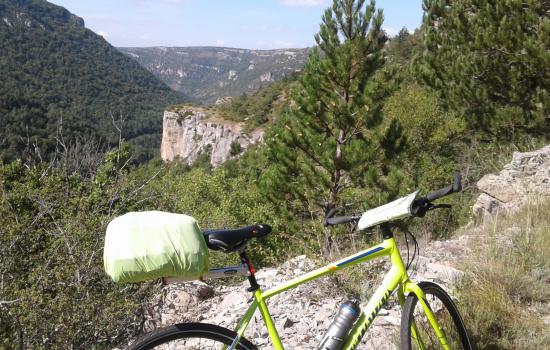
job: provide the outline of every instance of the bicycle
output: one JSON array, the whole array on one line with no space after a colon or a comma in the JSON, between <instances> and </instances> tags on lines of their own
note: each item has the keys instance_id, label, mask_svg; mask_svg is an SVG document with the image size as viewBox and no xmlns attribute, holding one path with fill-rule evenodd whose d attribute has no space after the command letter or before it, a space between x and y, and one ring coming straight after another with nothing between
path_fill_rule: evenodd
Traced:
<instances>
[{"instance_id":1,"label":"bicycle","mask_svg":"<svg viewBox=\"0 0 550 350\"><path fill-rule=\"evenodd\" d=\"M205 348L251 350L258 349L243 336L246 329L254 314L258 308L266 326L273 348L279 350L284 349L266 303L269 298L300 285L357 264L385 256L390 258L391 266L383 280L359 315L348 334L342 341L344 350L355 349L387 300L396 290L398 302L402 307L400 334L401 349L471 349L470 341L462 319L451 297L437 284L430 282L413 283L406 272L409 265L405 266L394 238L391 222L407 217L423 217L427 211L440 208L450 208L447 204L434 205L432 201L462 190L460 174L455 174L454 183L446 187L418 199L418 191L389 203L357 215L345 216L334 216L335 209L326 214L325 225L335 225L349 223L356 223L359 230L380 226L383 236L382 243L312 271L266 291L262 291L256 280L254 267L246 252L247 242L251 239L265 236L271 232L270 225L255 225L233 230L212 230L203 232L208 248L228 252L238 252L242 265L213 269L203 278L213 279L238 275L246 275L250 285L248 289L253 295L252 303L233 330L210 324L196 323L179 324L155 330L134 342L129 349L136 350L153 349L161 345L172 344L168 349L200 349ZM165 283L188 281L190 278L166 278Z\"/></svg>"}]
</instances>

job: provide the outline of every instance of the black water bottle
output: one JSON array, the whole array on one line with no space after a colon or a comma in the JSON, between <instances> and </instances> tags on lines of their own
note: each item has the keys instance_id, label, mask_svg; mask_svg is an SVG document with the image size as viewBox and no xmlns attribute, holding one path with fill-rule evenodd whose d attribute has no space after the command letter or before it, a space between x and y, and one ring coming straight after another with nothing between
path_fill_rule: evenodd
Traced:
<instances>
[{"instance_id":1,"label":"black water bottle","mask_svg":"<svg viewBox=\"0 0 550 350\"><path fill-rule=\"evenodd\" d=\"M354 300L349 300L342 304L334 320L328 329L319 346L319 350L338 350L342 349L346 338L360 314L361 310L360 309L358 300L352 299Z\"/></svg>"}]
</instances>

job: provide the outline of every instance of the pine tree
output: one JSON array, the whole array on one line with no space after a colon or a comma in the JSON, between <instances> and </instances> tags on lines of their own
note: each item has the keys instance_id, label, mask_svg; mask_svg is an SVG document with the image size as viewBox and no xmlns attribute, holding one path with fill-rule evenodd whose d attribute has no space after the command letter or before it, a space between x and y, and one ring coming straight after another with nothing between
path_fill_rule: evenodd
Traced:
<instances>
[{"instance_id":1,"label":"pine tree","mask_svg":"<svg viewBox=\"0 0 550 350\"><path fill-rule=\"evenodd\" d=\"M383 50L387 37L382 29L383 15L381 10L376 11L374 0L366 6L364 0L334 0L333 5L324 12L319 33L314 37L318 45L313 51L296 86L291 93L291 107L278 121L266 137L272 167L267 170L262 179L264 187L274 202L281 205L298 203L299 208L293 208L294 213L302 209L304 213L322 216L332 208L342 206L346 193L357 202L349 193L359 188L367 188L378 191L378 196L387 196L379 193L382 185L394 177L380 176L390 173L391 161L404 145L400 126L396 121L390 122L384 119L382 111L383 102L395 88L395 69L384 68L385 56ZM396 184L392 189L399 190Z\"/></svg>"},{"instance_id":2,"label":"pine tree","mask_svg":"<svg viewBox=\"0 0 550 350\"><path fill-rule=\"evenodd\" d=\"M416 61L416 70L423 81L436 90L450 109L458 110L466 118L472 128L480 128L502 136L508 136L516 129L537 133L547 132L550 125L550 0L501 0L497 1L475 0L424 0L425 17L423 22L425 51Z\"/></svg>"}]
</instances>

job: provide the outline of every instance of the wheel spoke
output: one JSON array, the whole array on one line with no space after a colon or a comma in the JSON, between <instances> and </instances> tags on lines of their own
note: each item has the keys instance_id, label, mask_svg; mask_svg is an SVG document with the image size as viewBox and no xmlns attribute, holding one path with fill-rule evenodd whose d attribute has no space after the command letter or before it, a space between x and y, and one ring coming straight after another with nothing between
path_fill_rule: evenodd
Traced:
<instances>
[{"instance_id":1,"label":"wheel spoke","mask_svg":"<svg viewBox=\"0 0 550 350\"><path fill-rule=\"evenodd\" d=\"M228 348L236 337L236 333L221 327L207 324L193 323L177 325L154 331L140 339L128 349L135 350L178 350L183 349L188 350L203 349L212 349L219 350ZM236 348L238 350L256 350L255 346L242 337Z\"/></svg>"},{"instance_id":2,"label":"wheel spoke","mask_svg":"<svg viewBox=\"0 0 550 350\"><path fill-rule=\"evenodd\" d=\"M426 302L434 316L440 330L448 343L444 346L433 328L421 304L414 294L408 296L404 307L402 323L401 347L406 350L413 349L423 350L450 349L471 349L466 331L451 298L438 286L432 283L422 281L419 285L424 293Z\"/></svg>"}]
</instances>

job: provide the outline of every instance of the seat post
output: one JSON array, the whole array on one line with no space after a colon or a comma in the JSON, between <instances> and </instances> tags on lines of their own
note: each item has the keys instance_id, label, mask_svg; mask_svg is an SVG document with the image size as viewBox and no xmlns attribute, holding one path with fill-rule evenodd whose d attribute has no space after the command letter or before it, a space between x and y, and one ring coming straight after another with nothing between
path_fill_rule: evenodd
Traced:
<instances>
[{"instance_id":1,"label":"seat post","mask_svg":"<svg viewBox=\"0 0 550 350\"><path fill-rule=\"evenodd\" d=\"M241 260L241 263L247 266L249 271L249 273L248 277L247 277L251 287L246 290L252 293L260 288L255 277L255 271L251 261L247 254L245 250L244 249L238 253Z\"/></svg>"}]
</instances>

